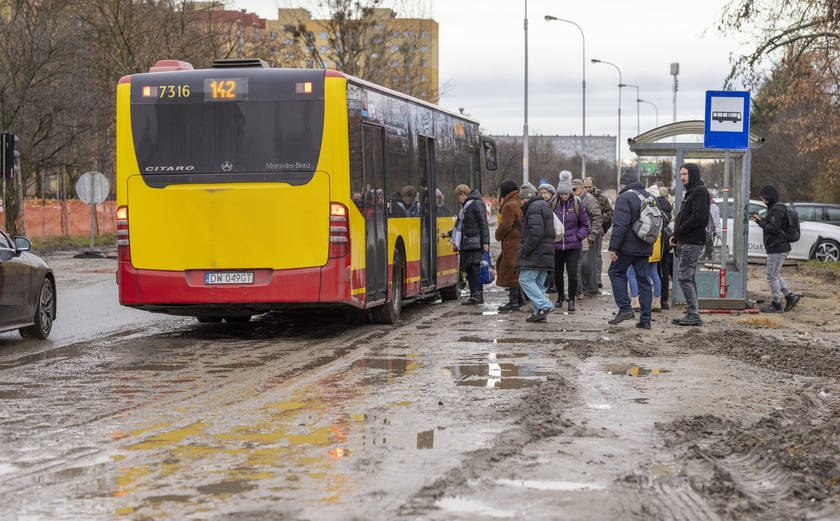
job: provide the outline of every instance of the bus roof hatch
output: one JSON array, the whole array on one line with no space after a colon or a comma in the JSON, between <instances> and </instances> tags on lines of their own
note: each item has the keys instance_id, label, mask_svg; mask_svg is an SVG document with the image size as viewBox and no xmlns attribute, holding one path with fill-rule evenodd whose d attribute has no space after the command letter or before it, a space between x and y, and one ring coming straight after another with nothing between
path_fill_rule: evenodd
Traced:
<instances>
[{"instance_id":1,"label":"bus roof hatch","mask_svg":"<svg viewBox=\"0 0 840 521\"><path fill-rule=\"evenodd\" d=\"M269 64L262 59L254 58L233 58L229 59L215 59L212 65L212 68L238 68L249 67L270 68Z\"/></svg>"}]
</instances>

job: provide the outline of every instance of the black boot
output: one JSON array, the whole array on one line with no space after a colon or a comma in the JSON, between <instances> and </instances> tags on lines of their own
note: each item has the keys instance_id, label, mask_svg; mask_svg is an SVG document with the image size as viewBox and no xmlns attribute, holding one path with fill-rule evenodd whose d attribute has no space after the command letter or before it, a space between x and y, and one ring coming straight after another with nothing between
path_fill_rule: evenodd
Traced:
<instances>
[{"instance_id":1,"label":"black boot","mask_svg":"<svg viewBox=\"0 0 840 521\"><path fill-rule=\"evenodd\" d=\"M509 302L505 304L498 307L498 311L503 312L507 312L518 311L520 308L520 288L509 288Z\"/></svg>"},{"instance_id":2,"label":"black boot","mask_svg":"<svg viewBox=\"0 0 840 521\"><path fill-rule=\"evenodd\" d=\"M556 309L557 308L562 308L563 305L565 301L565 294L560 294L559 293L558 298L555 304Z\"/></svg>"},{"instance_id":3,"label":"black boot","mask_svg":"<svg viewBox=\"0 0 840 521\"><path fill-rule=\"evenodd\" d=\"M568 302L568 312L570 313L574 313L576 309L575 303L575 299L571 298Z\"/></svg>"}]
</instances>

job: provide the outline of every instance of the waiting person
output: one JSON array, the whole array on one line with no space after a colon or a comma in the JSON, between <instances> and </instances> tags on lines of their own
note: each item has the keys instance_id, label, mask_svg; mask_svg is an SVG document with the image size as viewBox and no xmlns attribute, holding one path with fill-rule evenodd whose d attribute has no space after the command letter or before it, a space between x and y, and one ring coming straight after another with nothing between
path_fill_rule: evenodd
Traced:
<instances>
[{"instance_id":1,"label":"waiting person","mask_svg":"<svg viewBox=\"0 0 840 521\"><path fill-rule=\"evenodd\" d=\"M407 216L411 217L420 216L420 208L417 199L417 191L415 187L411 185L408 185L403 187L400 193L404 206L406 210Z\"/></svg>"},{"instance_id":2,"label":"waiting person","mask_svg":"<svg viewBox=\"0 0 840 521\"><path fill-rule=\"evenodd\" d=\"M660 260L658 264L659 275L661 282L661 296L660 301L661 309L669 310L670 284L671 276L673 269L673 249L669 243L673 228L673 208L668 196L668 190L663 187L657 187L657 185L653 185L647 189L652 195L658 192L659 196L655 196L656 202L663 216L663 231L661 239ZM654 302L653 308L656 309L656 303Z\"/></svg>"},{"instance_id":3,"label":"waiting person","mask_svg":"<svg viewBox=\"0 0 840 521\"><path fill-rule=\"evenodd\" d=\"M598 287L600 272L598 268L598 261L601 256L600 248L595 246L603 235L602 214L600 205L596 198L585 188L582 180L576 179L572 180L573 195L580 199L589 221L589 228L587 237L583 245L581 259L579 263L579 279L578 296L582 293L587 296L595 296L600 294Z\"/></svg>"},{"instance_id":4,"label":"waiting person","mask_svg":"<svg viewBox=\"0 0 840 521\"><path fill-rule=\"evenodd\" d=\"M791 250L790 242L785 238L785 230L788 224L787 208L781 201L777 189L772 185L766 185L759 190L759 198L769 207L764 217L754 212L751 217L762 229L764 246L767 254L766 269L766 276L771 292L771 302L759 308L761 313L778 313L792 310L800 300L800 296L794 295L780 275L784 261ZM781 301L782 294L786 300L783 308Z\"/></svg>"},{"instance_id":5,"label":"waiting person","mask_svg":"<svg viewBox=\"0 0 840 521\"><path fill-rule=\"evenodd\" d=\"M393 217L397 218L402 217L408 217L408 211L404 203L404 201L400 193L396 192L392 192L389 196L388 203L388 207L389 217Z\"/></svg>"},{"instance_id":6,"label":"waiting person","mask_svg":"<svg viewBox=\"0 0 840 521\"><path fill-rule=\"evenodd\" d=\"M713 255L715 239L719 236L720 210L713 198L710 198L710 205L709 222L706 229L706 245L705 243L703 258L706 259L712 259Z\"/></svg>"},{"instance_id":7,"label":"waiting person","mask_svg":"<svg viewBox=\"0 0 840 521\"><path fill-rule=\"evenodd\" d=\"M538 195L551 204L552 200L555 196L556 190L552 184L548 183L541 183L537 189Z\"/></svg>"},{"instance_id":8,"label":"waiting person","mask_svg":"<svg viewBox=\"0 0 840 521\"><path fill-rule=\"evenodd\" d=\"M520 292L519 277L515 269L520 243L523 218L522 209L522 202L519 195L519 188L515 182L506 179L499 186L499 210L500 215L497 227L495 231L495 239L501 242L501 252L496 261L496 286L508 288L509 296L509 302L500 306L497 309L502 312L518 311L522 303Z\"/></svg>"},{"instance_id":9,"label":"waiting person","mask_svg":"<svg viewBox=\"0 0 840 521\"><path fill-rule=\"evenodd\" d=\"M598 253L597 258L597 287L602 288L601 278L603 271L603 258L601 254L604 238L608 232L612 225L614 211L610 199L600 190L594 185L594 181L592 177L586 177L583 181L583 185L585 189L595 196L601 206L603 234L596 239L594 245Z\"/></svg>"},{"instance_id":10,"label":"waiting person","mask_svg":"<svg viewBox=\"0 0 840 521\"><path fill-rule=\"evenodd\" d=\"M523 220L519 250L515 269L519 271L519 283L521 289L532 303L533 311L526 320L530 322L546 322L546 316L555 309L545 292L545 281L554 264L554 225L551 207L544 199L538 196L536 188L530 182L520 186L519 194L522 202Z\"/></svg>"},{"instance_id":11,"label":"waiting person","mask_svg":"<svg viewBox=\"0 0 840 521\"><path fill-rule=\"evenodd\" d=\"M435 202L436 206L436 217L448 217L452 216L451 211L445 206L444 201L444 195L440 189L436 189L436 198Z\"/></svg>"},{"instance_id":12,"label":"waiting person","mask_svg":"<svg viewBox=\"0 0 840 521\"><path fill-rule=\"evenodd\" d=\"M582 242L587 240L589 233L589 221L584 207L580 200L574 196L571 181L571 173L567 171L561 172L552 207L553 212L564 225L565 232L562 241L554 243L554 283L558 296L555 307L562 308L568 294L568 312L573 313L576 309L576 299L578 288L578 264L581 256ZM564 270L568 279L568 293L565 293Z\"/></svg>"},{"instance_id":13,"label":"waiting person","mask_svg":"<svg viewBox=\"0 0 840 521\"><path fill-rule=\"evenodd\" d=\"M456 223L457 237L458 241L455 245L460 254L460 268L466 275L471 297L462 302L463 305L474 305L483 304L483 287L480 277L480 266L484 250L489 252L489 230L486 213L486 208L478 189L470 190L469 186L462 184L455 187L455 195L461 207Z\"/></svg>"},{"instance_id":14,"label":"waiting person","mask_svg":"<svg viewBox=\"0 0 840 521\"><path fill-rule=\"evenodd\" d=\"M645 188L641 183L637 171L633 168L628 168L620 177L620 192L615 202L613 220L613 229L608 248L611 261L608 272L613 292L614 300L618 308L616 315L608 323L615 324L635 317L628 291L627 269L632 266L635 272L635 277L639 290L641 312L639 321L635 324L637 328L650 329L652 299L651 284L648 272L649 259L653 247L641 240L633 230L632 225L639 219L641 212L641 202L636 192L644 194Z\"/></svg>"},{"instance_id":15,"label":"waiting person","mask_svg":"<svg viewBox=\"0 0 840 521\"><path fill-rule=\"evenodd\" d=\"M673 319L672 323L683 326L700 326L702 322L699 313L699 300L697 291L696 276L697 265L706 241L706 229L709 218L710 196L700 176L699 165L692 163L685 163L680 168L680 177L685 191L679 213L676 217L673 233L669 243L675 248L675 256L678 262L677 279L686 300L687 308L685 316Z\"/></svg>"}]
</instances>

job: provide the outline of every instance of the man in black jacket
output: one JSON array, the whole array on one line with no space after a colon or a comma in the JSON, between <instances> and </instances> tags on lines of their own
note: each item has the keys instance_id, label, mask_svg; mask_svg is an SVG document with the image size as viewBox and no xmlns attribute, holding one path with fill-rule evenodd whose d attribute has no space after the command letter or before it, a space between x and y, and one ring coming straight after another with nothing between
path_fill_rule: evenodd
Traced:
<instances>
[{"instance_id":1,"label":"man in black jacket","mask_svg":"<svg viewBox=\"0 0 840 521\"><path fill-rule=\"evenodd\" d=\"M646 189L640 182L637 171L630 167L620 177L619 183L621 189L615 203L614 208L612 232L609 243L609 254L611 261L608 271L614 299L619 311L608 323L615 324L635 317L629 296L627 272L629 267L633 266L639 290L641 318L636 324L637 328L651 329L652 288L649 273L649 258L652 252L653 245L645 243L638 237L633 229L633 223L638 220L641 212L641 201L638 195L648 196Z\"/></svg>"},{"instance_id":2,"label":"man in black jacket","mask_svg":"<svg viewBox=\"0 0 840 521\"><path fill-rule=\"evenodd\" d=\"M680 176L685 191L680 209L675 221L674 231L669 243L675 248L675 255L678 260L677 279L685 297L687 306L686 316L672 320L675 325L688 326L700 326L702 322L699 315L699 302L696 281L696 272L699 257L703 251L706 240L706 228L708 224L710 209L710 196L700 176L699 165L692 163L686 163L679 168Z\"/></svg>"},{"instance_id":3,"label":"man in black jacket","mask_svg":"<svg viewBox=\"0 0 840 521\"><path fill-rule=\"evenodd\" d=\"M785 230L788 224L788 218L787 209L781 201L777 189L772 185L766 185L759 190L759 197L768 206L768 211L763 218L756 213L750 217L763 229L763 240L767 256L766 267L766 277L770 287L772 299L770 303L760 308L761 313L777 313L792 310L801 298L797 295L793 294L779 274L785 259L792 249L790 243L785 236ZM786 302L783 309L781 302L782 293Z\"/></svg>"}]
</instances>

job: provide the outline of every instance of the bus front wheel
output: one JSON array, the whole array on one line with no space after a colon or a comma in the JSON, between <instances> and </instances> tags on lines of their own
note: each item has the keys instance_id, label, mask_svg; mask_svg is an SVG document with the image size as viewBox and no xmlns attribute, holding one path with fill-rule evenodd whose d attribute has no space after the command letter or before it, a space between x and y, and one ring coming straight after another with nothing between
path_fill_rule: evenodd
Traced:
<instances>
[{"instance_id":1,"label":"bus front wheel","mask_svg":"<svg viewBox=\"0 0 840 521\"><path fill-rule=\"evenodd\" d=\"M393 325L399 321L402 303L403 285L403 264L401 252L398 248L394 253L392 269L391 299L387 301L384 305L374 310L374 316L376 322Z\"/></svg>"}]
</instances>

